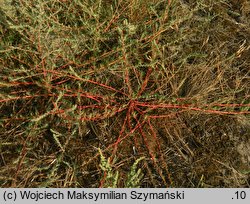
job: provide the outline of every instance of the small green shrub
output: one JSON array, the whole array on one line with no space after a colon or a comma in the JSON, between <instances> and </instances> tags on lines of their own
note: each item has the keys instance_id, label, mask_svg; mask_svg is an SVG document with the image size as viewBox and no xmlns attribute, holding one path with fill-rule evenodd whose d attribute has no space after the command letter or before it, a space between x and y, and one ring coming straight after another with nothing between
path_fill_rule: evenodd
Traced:
<instances>
[{"instance_id":1,"label":"small green shrub","mask_svg":"<svg viewBox=\"0 0 250 204\"><path fill-rule=\"evenodd\" d=\"M115 160L112 161L114 162L111 162L111 158L106 159L103 154L101 150L102 149L99 149L100 157L100 168L103 170L104 174L104 182L103 187L107 187L116 188L118 187L119 175L119 171L115 170L114 169L113 165L114 167ZM137 167L138 163L144 159L144 157L141 157L135 161L130 170L128 173L125 183L125 186L123 187L130 188L136 188L140 187L140 183L143 177L143 172L142 174L140 167L138 170Z\"/></svg>"}]
</instances>

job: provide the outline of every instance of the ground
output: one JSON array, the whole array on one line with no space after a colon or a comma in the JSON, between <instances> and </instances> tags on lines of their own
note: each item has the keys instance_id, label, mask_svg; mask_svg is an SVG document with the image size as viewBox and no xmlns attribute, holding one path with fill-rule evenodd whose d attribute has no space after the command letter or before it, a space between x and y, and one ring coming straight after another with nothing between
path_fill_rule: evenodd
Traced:
<instances>
[{"instance_id":1,"label":"ground","mask_svg":"<svg viewBox=\"0 0 250 204\"><path fill-rule=\"evenodd\" d=\"M250 2L246 0L197 0L83 0L74 1L60 0L47 1L42 0L35 4L32 0L19 1L11 0L0 0L0 7L0 182L0 187L192 187L196 188L211 187L250 187L250 181L250 54Z\"/></svg>"}]
</instances>

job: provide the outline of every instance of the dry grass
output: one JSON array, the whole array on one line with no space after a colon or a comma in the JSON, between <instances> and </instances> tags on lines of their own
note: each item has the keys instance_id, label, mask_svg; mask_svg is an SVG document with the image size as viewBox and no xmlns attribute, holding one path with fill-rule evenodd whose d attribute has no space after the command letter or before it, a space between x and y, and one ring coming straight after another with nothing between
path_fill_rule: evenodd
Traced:
<instances>
[{"instance_id":1,"label":"dry grass","mask_svg":"<svg viewBox=\"0 0 250 204\"><path fill-rule=\"evenodd\" d=\"M0 2L5 5L0 12L0 78L0 140L0 187L102 187L107 175L100 167L100 148L109 161L114 172L119 171L118 187L124 187L131 166L138 158L145 157L139 164L144 176L141 181L140 187L250 187L250 167L250 119L250 83L249 78L250 68L250 5L248 0L222 0L218 1L206 0L156 0L152 1L134 0L70 0L39 0L36 5L30 0L19 1L6 0Z\"/></svg>"}]
</instances>

